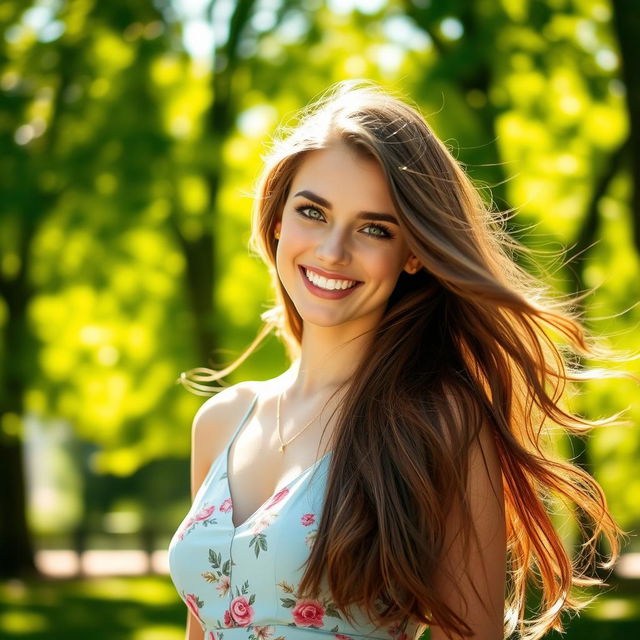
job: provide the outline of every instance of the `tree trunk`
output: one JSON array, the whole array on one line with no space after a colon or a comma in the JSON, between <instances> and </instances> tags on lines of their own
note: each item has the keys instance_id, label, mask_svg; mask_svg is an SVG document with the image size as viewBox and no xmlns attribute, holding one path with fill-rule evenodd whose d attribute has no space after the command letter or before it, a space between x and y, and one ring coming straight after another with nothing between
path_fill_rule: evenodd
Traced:
<instances>
[{"instance_id":1,"label":"tree trunk","mask_svg":"<svg viewBox=\"0 0 640 640\"><path fill-rule=\"evenodd\" d=\"M618 40L621 62L621 75L625 85L625 92L629 122L629 139L631 186L632 190L631 199L631 208L633 231L633 239L636 251L640 253L640 77L637 62L640 58L640 9L637 0L613 0L613 22Z\"/></svg>"},{"instance_id":2,"label":"tree trunk","mask_svg":"<svg viewBox=\"0 0 640 640\"><path fill-rule=\"evenodd\" d=\"M23 455L23 412L24 382L29 371L33 371L33 344L25 323L25 312L30 295L24 281L24 270L13 280L0 279L0 292L7 305L9 313L3 335L5 357L2 363L0 401L0 495L0 578L34 576L36 572L33 556L33 548L26 518L26 492Z\"/></svg>"}]
</instances>

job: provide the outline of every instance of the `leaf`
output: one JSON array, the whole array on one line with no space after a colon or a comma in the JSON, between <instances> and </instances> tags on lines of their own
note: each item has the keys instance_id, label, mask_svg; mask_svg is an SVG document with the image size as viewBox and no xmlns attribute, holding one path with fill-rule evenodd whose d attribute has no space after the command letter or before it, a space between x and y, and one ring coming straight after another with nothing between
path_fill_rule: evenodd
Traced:
<instances>
[{"instance_id":1,"label":"leaf","mask_svg":"<svg viewBox=\"0 0 640 640\"><path fill-rule=\"evenodd\" d=\"M266 535L265 537L262 533L259 538L259 543L261 548L266 551L267 550L267 546Z\"/></svg>"},{"instance_id":2,"label":"leaf","mask_svg":"<svg viewBox=\"0 0 640 640\"><path fill-rule=\"evenodd\" d=\"M293 608L296 604L296 600L291 598L283 597L280 598L283 607L288 608Z\"/></svg>"},{"instance_id":3,"label":"leaf","mask_svg":"<svg viewBox=\"0 0 640 640\"><path fill-rule=\"evenodd\" d=\"M210 572L205 572L200 575L209 583L217 582L219 580L218 579L215 574L214 574Z\"/></svg>"},{"instance_id":4,"label":"leaf","mask_svg":"<svg viewBox=\"0 0 640 640\"><path fill-rule=\"evenodd\" d=\"M278 585L284 592L289 593L294 593L294 591L293 587L284 580L280 581L282 582L277 583L277 587Z\"/></svg>"}]
</instances>

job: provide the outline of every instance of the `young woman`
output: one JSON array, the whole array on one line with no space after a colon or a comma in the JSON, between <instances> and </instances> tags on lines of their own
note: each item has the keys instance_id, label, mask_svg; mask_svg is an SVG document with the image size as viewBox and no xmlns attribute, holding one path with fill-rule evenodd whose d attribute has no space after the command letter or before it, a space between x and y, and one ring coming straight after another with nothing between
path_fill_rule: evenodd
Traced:
<instances>
[{"instance_id":1,"label":"young woman","mask_svg":"<svg viewBox=\"0 0 640 640\"><path fill-rule=\"evenodd\" d=\"M531 640L561 626L561 614L580 608L572 587L599 581L583 572L593 566L597 539L608 541L611 565L618 551L618 532L598 483L580 469L555 457L549 443L552 429L580 434L596 424L569 412L563 402L567 382L603 374L578 367L568 356L604 355L587 333L568 302L557 300L510 258L517 245L418 110L368 81L344 82L334 87L304 113L298 125L275 143L258 184L251 245L270 267L278 304L263 316L266 328L234 366L202 376L196 369L180 378L198 393L212 390L199 382L220 379L242 362L273 327L285 342L293 364L275 379L226 387L204 403L194 419L192 446L192 507L170 543L170 571L176 587L190 610L186 637L210 640L312 640L320 638L418 638L428 626L432 640L467 637L497 640L515 631ZM588 534L575 566L550 518L556 497L572 501ZM534 585L537 608L525 615L525 591Z\"/></svg>"}]
</instances>

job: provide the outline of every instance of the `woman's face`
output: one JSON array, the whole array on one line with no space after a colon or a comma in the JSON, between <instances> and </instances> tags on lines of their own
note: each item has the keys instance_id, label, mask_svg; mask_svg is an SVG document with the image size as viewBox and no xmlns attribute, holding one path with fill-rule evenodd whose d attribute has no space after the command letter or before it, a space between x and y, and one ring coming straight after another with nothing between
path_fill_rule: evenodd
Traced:
<instances>
[{"instance_id":1,"label":"woman's face","mask_svg":"<svg viewBox=\"0 0 640 640\"><path fill-rule=\"evenodd\" d=\"M361 156L345 145L338 144L328 148L307 153L295 175L277 229L280 233L276 258L276 267L282 283L303 320L321 326L333 326L354 321L379 322L402 269L414 272L419 265L402 236L397 222L398 218L382 169L375 160Z\"/></svg>"}]
</instances>

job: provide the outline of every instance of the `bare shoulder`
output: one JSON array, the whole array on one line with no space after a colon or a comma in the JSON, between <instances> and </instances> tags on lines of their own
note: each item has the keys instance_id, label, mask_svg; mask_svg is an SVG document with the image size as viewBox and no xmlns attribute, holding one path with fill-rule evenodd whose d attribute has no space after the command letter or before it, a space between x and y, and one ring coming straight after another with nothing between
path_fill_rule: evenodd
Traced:
<instances>
[{"instance_id":1,"label":"bare shoulder","mask_svg":"<svg viewBox=\"0 0 640 640\"><path fill-rule=\"evenodd\" d=\"M237 415L241 417L257 391L259 383L254 381L245 381L228 387L206 400L196 412L193 423L194 430L201 432L223 430L230 419Z\"/></svg>"},{"instance_id":2,"label":"bare shoulder","mask_svg":"<svg viewBox=\"0 0 640 640\"><path fill-rule=\"evenodd\" d=\"M192 497L194 496L205 477L213 460L219 455L232 435L234 430L245 413L258 390L260 383L253 381L246 381L228 387L209 398L204 402L195 414L192 425L191 452L191 479Z\"/></svg>"}]
</instances>

